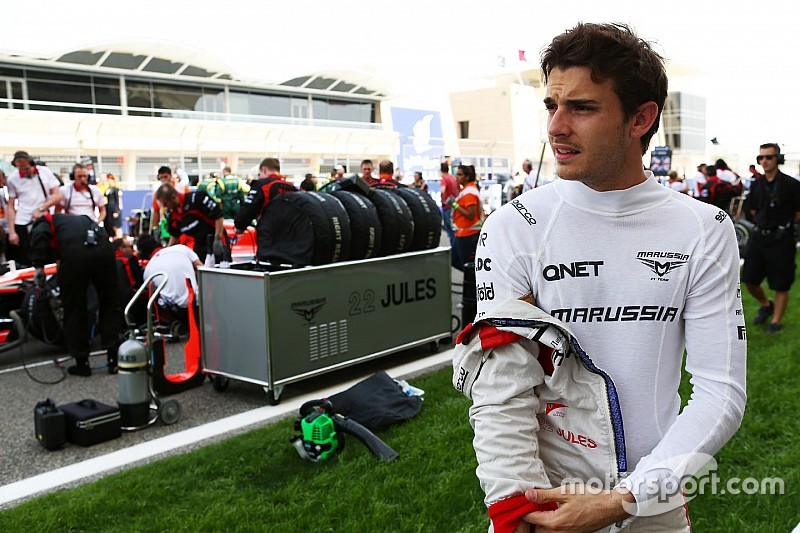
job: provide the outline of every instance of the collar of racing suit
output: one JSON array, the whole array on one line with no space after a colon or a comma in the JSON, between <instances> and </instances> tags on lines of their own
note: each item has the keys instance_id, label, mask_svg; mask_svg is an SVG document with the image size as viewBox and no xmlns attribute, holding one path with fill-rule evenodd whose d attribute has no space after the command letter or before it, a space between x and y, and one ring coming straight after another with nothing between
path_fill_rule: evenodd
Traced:
<instances>
[{"instance_id":1,"label":"collar of racing suit","mask_svg":"<svg viewBox=\"0 0 800 533\"><path fill-rule=\"evenodd\" d=\"M652 209L668 201L671 196L663 194L663 186L658 183L651 171L644 171L645 181L627 189L601 192L596 191L578 181L558 179L553 182L559 195L563 198L565 202L579 209L596 213L620 215L631 214Z\"/></svg>"}]
</instances>

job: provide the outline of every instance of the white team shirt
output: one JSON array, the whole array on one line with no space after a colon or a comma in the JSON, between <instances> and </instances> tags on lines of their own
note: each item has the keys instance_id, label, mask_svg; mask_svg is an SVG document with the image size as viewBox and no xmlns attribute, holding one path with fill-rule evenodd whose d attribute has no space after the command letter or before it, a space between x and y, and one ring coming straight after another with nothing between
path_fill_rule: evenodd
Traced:
<instances>
[{"instance_id":1,"label":"white team shirt","mask_svg":"<svg viewBox=\"0 0 800 533\"><path fill-rule=\"evenodd\" d=\"M17 168L10 175L7 182L9 201L13 201L13 197L17 199L15 225L26 225L30 223L34 211L50 196L50 192L53 188L60 187L60 183L50 169L44 166L36 166L39 176L35 175L31 178L21 178ZM43 185L45 193L41 191ZM41 177L41 185L39 179Z\"/></svg>"},{"instance_id":2,"label":"white team shirt","mask_svg":"<svg viewBox=\"0 0 800 533\"><path fill-rule=\"evenodd\" d=\"M73 182L60 187L60 191L63 197L60 204L64 209L64 214L75 215L85 215L97 222L97 215L95 212L95 207L106 206L106 198L97 186L89 184L89 191L80 191L75 188Z\"/></svg>"},{"instance_id":3,"label":"white team shirt","mask_svg":"<svg viewBox=\"0 0 800 533\"><path fill-rule=\"evenodd\" d=\"M528 191L534 189L536 175L532 171L527 174L523 173L524 178L523 181L523 186L522 191L523 193Z\"/></svg>"},{"instance_id":4,"label":"white team shirt","mask_svg":"<svg viewBox=\"0 0 800 533\"><path fill-rule=\"evenodd\" d=\"M185 245L178 244L161 249L151 257L143 273L145 279L155 272L162 272L168 274L168 280L159 297L159 305L165 305L171 303L183 308L187 308L189 295L185 280L189 279L196 295L198 290L194 262L199 260L198 255ZM162 280L156 277L153 282L160 284Z\"/></svg>"},{"instance_id":5,"label":"white team shirt","mask_svg":"<svg viewBox=\"0 0 800 533\"><path fill-rule=\"evenodd\" d=\"M500 302L532 293L539 307L570 326L596 364L611 376L619 393L629 465L637 467L628 480L641 484L662 460L686 453L716 453L738 428L745 404L746 336L739 287L739 255L734 229L729 217L717 208L661 186L649 171L645 182L623 191L597 192L577 181L557 180L520 196L488 217L478 243L476 258L477 320ZM680 402L677 392L685 346L688 355L685 369L693 375L693 399L678 417Z\"/></svg>"},{"instance_id":6,"label":"white team shirt","mask_svg":"<svg viewBox=\"0 0 800 533\"><path fill-rule=\"evenodd\" d=\"M683 181L680 180L672 182L668 181L664 184L671 189L681 193L688 192L688 185Z\"/></svg>"},{"instance_id":7,"label":"white team shirt","mask_svg":"<svg viewBox=\"0 0 800 533\"><path fill-rule=\"evenodd\" d=\"M717 177L722 180L728 182L732 184L736 182L737 178L735 174L730 170L717 169Z\"/></svg>"}]
</instances>

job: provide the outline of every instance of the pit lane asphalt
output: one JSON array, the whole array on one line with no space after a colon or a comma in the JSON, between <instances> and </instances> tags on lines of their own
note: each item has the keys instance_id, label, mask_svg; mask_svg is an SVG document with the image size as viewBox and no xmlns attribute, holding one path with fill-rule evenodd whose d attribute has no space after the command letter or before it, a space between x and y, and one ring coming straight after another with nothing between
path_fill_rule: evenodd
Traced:
<instances>
[{"instance_id":1,"label":"pit lane asphalt","mask_svg":"<svg viewBox=\"0 0 800 533\"><path fill-rule=\"evenodd\" d=\"M89 398L115 406L118 398L118 376L107 374L104 354L92 355L93 376L86 378L68 375L57 384L39 384L29 377L24 369L40 381L55 381L64 374L52 361L61 355L60 351L37 341L27 341L23 346L0 354L0 388L3 400L0 412L0 509L11 507L46 491L87 482L103 475L193 449L295 414L297 409L288 410L296 401L328 396L380 370L385 370L396 379L410 379L450 365L452 344L440 345L439 353L433 356L428 346L417 347L286 386L277 407L268 406L266 393L261 386L232 379L228 389L222 393L215 391L210 381L206 379L201 386L167 397L177 399L181 406L181 414L177 423L167 426L159 421L147 428L132 432L124 432L120 438L88 447L68 443L60 450L48 451L39 444L34 435L34 407L38 401L51 397L58 405ZM64 483L53 481L49 475L85 465L88 471L93 461L127 449L140 449L142 445L193 429L210 434L207 438L194 436L189 444L177 446L162 453L152 453L131 463L91 473L86 477L69 472ZM461 317L457 305L460 300L461 273L453 270L452 314ZM233 429L213 431L214 424L234 420L237 416L246 418ZM183 344L168 344L168 361L177 361ZM69 359L63 363L64 368L73 362Z\"/></svg>"}]
</instances>

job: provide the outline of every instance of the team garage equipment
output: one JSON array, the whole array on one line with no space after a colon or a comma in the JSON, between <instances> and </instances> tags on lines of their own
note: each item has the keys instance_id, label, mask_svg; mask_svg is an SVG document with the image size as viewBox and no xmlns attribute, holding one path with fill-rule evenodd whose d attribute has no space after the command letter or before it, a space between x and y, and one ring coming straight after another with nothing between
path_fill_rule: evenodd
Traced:
<instances>
[{"instance_id":1,"label":"team garage equipment","mask_svg":"<svg viewBox=\"0 0 800 533\"><path fill-rule=\"evenodd\" d=\"M203 371L211 376L216 391L226 390L230 378L263 385L270 403L277 403L285 385L417 346L428 345L434 351L440 340L451 336L450 249L438 246L442 220L435 203L423 192L412 189L372 190L367 194L346 189L329 193L305 192L283 194L273 199L263 216L271 217L271 247L258 253L262 260L234 263L228 269L204 267L198 269Z\"/></svg>"},{"instance_id":2,"label":"team garage equipment","mask_svg":"<svg viewBox=\"0 0 800 533\"><path fill-rule=\"evenodd\" d=\"M205 378L200 365L199 331L195 320L193 303L194 295L189 282L186 289L190 291L189 306L189 338L184 347L185 371L171 374L166 372L166 337L157 331L154 315L157 300L168 280L168 274L159 272L149 276L128 303L125 309L125 318L129 328L128 337L118 349L119 389L119 404L122 430L133 431L145 428L159 420L167 425L177 422L181 414L181 407L177 400L163 397L199 386ZM132 311L136 301L144 295L148 296L146 307L146 323L143 330L135 322Z\"/></svg>"}]
</instances>

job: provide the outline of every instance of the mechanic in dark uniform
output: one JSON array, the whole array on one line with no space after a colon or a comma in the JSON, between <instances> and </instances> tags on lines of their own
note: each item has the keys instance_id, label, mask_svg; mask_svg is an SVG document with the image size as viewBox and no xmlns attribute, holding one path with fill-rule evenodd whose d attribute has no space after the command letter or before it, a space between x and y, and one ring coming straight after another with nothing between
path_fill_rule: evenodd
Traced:
<instances>
[{"instance_id":1,"label":"mechanic in dark uniform","mask_svg":"<svg viewBox=\"0 0 800 533\"><path fill-rule=\"evenodd\" d=\"M796 253L794 223L800 219L800 182L779 171L778 166L784 162L777 142L760 145L760 154L756 159L764 170L764 175L752 184L745 207L752 216L756 229L750 243L744 253L744 262L741 277L749 292L761 304L753 324L764 324L772 316L766 333L773 334L781 331L781 320L789 299L789 290L795 279L795 259ZM770 301L760 284L766 278L770 289L775 291L774 301Z\"/></svg>"},{"instance_id":2,"label":"mechanic in dark uniform","mask_svg":"<svg viewBox=\"0 0 800 533\"><path fill-rule=\"evenodd\" d=\"M185 236L192 237L194 241L192 248L202 262L205 258L210 250L220 261L226 254L227 237L224 230L224 221L221 207L206 192L196 191L181 195L170 183L164 183L156 190L155 198L167 211L167 228L170 235L168 246L181 243L181 237ZM212 250L208 249L207 243L209 236L213 236Z\"/></svg>"},{"instance_id":3,"label":"mechanic in dark uniform","mask_svg":"<svg viewBox=\"0 0 800 533\"><path fill-rule=\"evenodd\" d=\"M44 265L58 261L58 277L64 313L64 337L69 353L77 363L67 369L71 375L91 376L91 369L88 362L92 321L88 316L87 291L90 282L95 285L99 307L99 327L103 346L107 351L109 374L116 371L116 357L123 325L122 316L117 307L117 282L114 251L103 228L86 216L42 213L38 211L34 216L34 222L30 232L30 259L37 270L34 279L38 287L43 287L45 278Z\"/></svg>"},{"instance_id":4,"label":"mechanic in dark uniform","mask_svg":"<svg viewBox=\"0 0 800 533\"><path fill-rule=\"evenodd\" d=\"M261 260L265 259L262 254L266 249L267 236L265 226L262 222L262 215L271 200L278 195L288 192L297 192L297 189L280 174L280 163L277 158L267 157L259 164L259 178L251 183L251 189L244 201L239 212L234 220L235 226L238 233L242 233L256 220L257 245L258 249L257 257Z\"/></svg>"},{"instance_id":5,"label":"mechanic in dark uniform","mask_svg":"<svg viewBox=\"0 0 800 533\"><path fill-rule=\"evenodd\" d=\"M118 306L124 317L124 310L143 283L143 271L138 258L135 254L133 244L124 238L118 238L111 242L115 255L117 274ZM146 323L146 302L145 298L139 298L134 303L131 309L132 317L137 325Z\"/></svg>"}]
</instances>

